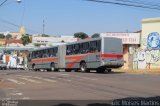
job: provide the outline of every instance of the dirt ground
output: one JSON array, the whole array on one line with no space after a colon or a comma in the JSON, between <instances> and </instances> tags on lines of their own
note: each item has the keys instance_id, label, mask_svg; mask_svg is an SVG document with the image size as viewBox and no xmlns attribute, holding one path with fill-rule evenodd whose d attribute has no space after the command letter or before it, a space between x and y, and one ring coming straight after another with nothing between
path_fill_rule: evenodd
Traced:
<instances>
[{"instance_id":1,"label":"dirt ground","mask_svg":"<svg viewBox=\"0 0 160 106\"><path fill-rule=\"evenodd\" d=\"M112 70L115 72L120 72L133 73L138 73L151 74L160 74L160 69L150 69L138 70L132 69L134 70L130 69L126 70L120 69L116 69L118 70Z\"/></svg>"}]
</instances>

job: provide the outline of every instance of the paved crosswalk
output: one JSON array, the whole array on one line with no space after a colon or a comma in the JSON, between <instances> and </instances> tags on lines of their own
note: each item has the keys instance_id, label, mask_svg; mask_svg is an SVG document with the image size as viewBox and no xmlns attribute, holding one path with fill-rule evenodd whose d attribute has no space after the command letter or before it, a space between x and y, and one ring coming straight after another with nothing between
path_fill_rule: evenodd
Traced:
<instances>
[{"instance_id":1,"label":"paved crosswalk","mask_svg":"<svg viewBox=\"0 0 160 106\"><path fill-rule=\"evenodd\" d=\"M16 75L18 77L14 78L10 78L4 79L11 82L12 83L20 85L24 85L29 83L40 84L45 84L42 82L47 82L54 83L58 81L55 80L46 78L38 77L30 76Z\"/></svg>"},{"instance_id":2,"label":"paved crosswalk","mask_svg":"<svg viewBox=\"0 0 160 106\"><path fill-rule=\"evenodd\" d=\"M86 81L90 80L88 81L96 81L99 79L93 78L87 78L89 77L75 75L71 77L71 75L67 74L57 74L59 75L48 77L41 77L37 76L25 75L15 75L15 77L4 79L15 84L22 85L34 83L34 84L38 84L51 83L55 83L59 81L71 82L76 80L74 79L79 79L77 80L82 81L88 80Z\"/></svg>"},{"instance_id":3,"label":"paved crosswalk","mask_svg":"<svg viewBox=\"0 0 160 106\"><path fill-rule=\"evenodd\" d=\"M9 81L13 82L13 83L21 85L22 84L26 84L24 83L14 79L6 79Z\"/></svg>"}]
</instances>

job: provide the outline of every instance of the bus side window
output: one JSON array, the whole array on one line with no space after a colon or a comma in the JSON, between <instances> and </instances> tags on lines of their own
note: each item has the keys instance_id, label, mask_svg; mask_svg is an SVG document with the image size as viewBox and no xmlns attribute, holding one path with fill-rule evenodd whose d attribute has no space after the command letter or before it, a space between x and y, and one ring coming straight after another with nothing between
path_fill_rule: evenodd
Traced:
<instances>
[{"instance_id":1,"label":"bus side window","mask_svg":"<svg viewBox=\"0 0 160 106\"><path fill-rule=\"evenodd\" d=\"M90 44L90 52L92 53L97 52L97 42L95 41L91 41Z\"/></svg>"},{"instance_id":2,"label":"bus side window","mask_svg":"<svg viewBox=\"0 0 160 106\"><path fill-rule=\"evenodd\" d=\"M39 54L38 58L43 58L43 50L41 50L40 52L39 50Z\"/></svg>"},{"instance_id":3,"label":"bus side window","mask_svg":"<svg viewBox=\"0 0 160 106\"><path fill-rule=\"evenodd\" d=\"M36 53L35 51L35 58L39 58L40 52L41 51L37 51Z\"/></svg>"},{"instance_id":4,"label":"bus side window","mask_svg":"<svg viewBox=\"0 0 160 106\"><path fill-rule=\"evenodd\" d=\"M54 57L54 49L52 47L49 51L49 57Z\"/></svg>"},{"instance_id":5,"label":"bus side window","mask_svg":"<svg viewBox=\"0 0 160 106\"><path fill-rule=\"evenodd\" d=\"M55 56L57 56L58 48L56 47L57 48L53 48L53 56L57 57Z\"/></svg>"},{"instance_id":6,"label":"bus side window","mask_svg":"<svg viewBox=\"0 0 160 106\"><path fill-rule=\"evenodd\" d=\"M66 55L73 55L73 45L68 45L67 48Z\"/></svg>"},{"instance_id":7,"label":"bus side window","mask_svg":"<svg viewBox=\"0 0 160 106\"><path fill-rule=\"evenodd\" d=\"M80 44L75 44L74 47L74 54L79 54L80 48Z\"/></svg>"},{"instance_id":8,"label":"bus side window","mask_svg":"<svg viewBox=\"0 0 160 106\"><path fill-rule=\"evenodd\" d=\"M66 51L66 55L69 55L68 46L67 44Z\"/></svg>"},{"instance_id":9,"label":"bus side window","mask_svg":"<svg viewBox=\"0 0 160 106\"><path fill-rule=\"evenodd\" d=\"M35 57L35 52L32 52L31 57L33 60Z\"/></svg>"},{"instance_id":10,"label":"bus side window","mask_svg":"<svg viewBox=\"0 0 160 106\"><path fill-rule=\"evenodd\" d=\"M97 43L97 47L99 53L101 50L101 40L98 40Z\"/></svg>"},{"instance_id":11,"label":"bus side window","mask_svg":"<svg viewBox=\"0 0 160 106\"><path fill-rule=\"evenodd\" d=\"M91 53L95 52L95 41L91 41L90 44L90 50L89 50Z\"/></svg>"},{"instance_id":12,"label":"bus side window","mask_svg":"<svg viewBox=\"0 0 160 106\"><path fill-rule=\"evenodd\" d=\"M42 58L47 58L48 56L48 50L46 49L42 51Z\"/></svg>"},{"instance_id":13,"label":"bus side window","mask_svg":"<svg viewBox=\"0 0 160 106\"><path fill-rule=\"evenodd\" d=\"M86 43L82 43L80 47L81 47L80 50L82 54L88 53L89 51L89 43L87 41Z\"/></svg>"}]
</instances>

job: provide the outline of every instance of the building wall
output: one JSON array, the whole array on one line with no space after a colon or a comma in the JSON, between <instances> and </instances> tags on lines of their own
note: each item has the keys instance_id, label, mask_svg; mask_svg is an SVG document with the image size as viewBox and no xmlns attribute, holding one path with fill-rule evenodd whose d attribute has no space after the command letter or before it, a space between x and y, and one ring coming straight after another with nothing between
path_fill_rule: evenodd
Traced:
<instances>
[{"instance_id":1,"label":"building wall","mask_svg":"<svg viewBox=\"0 0 160 106\"><path fill-rule=\"evenodd\" d=\"M143 65L144 66L143 68L149 69L160 68L160 18L153 18L149 19L143 19L142 22L142 27L141 44L141 49L139 51L138 55L141 59L141 62L139 62L139 65Z\"/></svg>"},{"instance_id":2,"label":"building wall","mask_svg":"<svg viewBox=\"0 0 160 106\"><path fill-rule=\"evenodd\" d=\"M129 58L128 45L123 45L123 57L125 62L123 67L121 68L125 69L128 69L129 67Z\"/></svg>"},{"instance_id":3,"label":"building wall","mask_svg":"<svg viewBox=\"0 0 160 106\"><path fill-rule=\"evenodd\" d=\"M5 45L6 41L5 39L0 39L0 45Z\"/></svg>"}]
</instances>

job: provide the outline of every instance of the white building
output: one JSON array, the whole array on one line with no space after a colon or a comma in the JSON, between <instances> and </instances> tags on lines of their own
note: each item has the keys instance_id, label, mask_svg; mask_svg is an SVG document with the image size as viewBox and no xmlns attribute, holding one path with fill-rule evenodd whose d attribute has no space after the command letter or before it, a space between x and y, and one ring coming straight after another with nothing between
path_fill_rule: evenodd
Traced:
<instances>
[{"instance_id":1,"label":"white building","mask_svg":"<svg viewBox=\"0 0 160 106\"><path fill-rule=\"evenodd\" d=\"M68 36L54 37L47 37L33 36L32 39L32 43L34 44L38 44L48 46L52 45L50 46L54 45L58 45L64 43L74 42L78 41L78 39L73 37L74 36Z\"/></svg>"}]
</instances>

